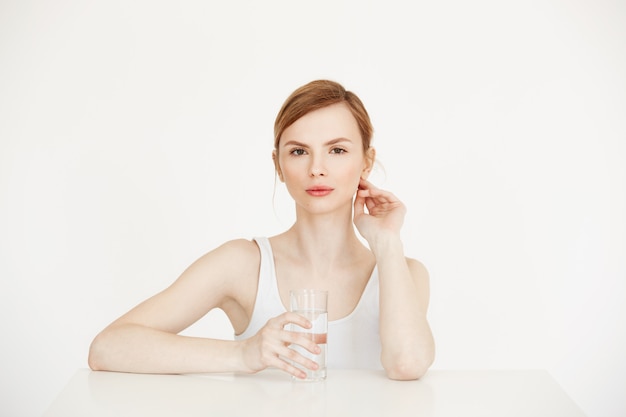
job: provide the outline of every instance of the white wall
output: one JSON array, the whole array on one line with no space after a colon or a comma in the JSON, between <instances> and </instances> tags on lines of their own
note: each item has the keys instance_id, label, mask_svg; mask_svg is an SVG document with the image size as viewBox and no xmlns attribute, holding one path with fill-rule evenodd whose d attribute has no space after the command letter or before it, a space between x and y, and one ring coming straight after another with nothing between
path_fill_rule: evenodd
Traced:
<instances>
[{"instance_id":1,"label":"white wall","mask_svg":"<svg viewBox=\"0 0 626 417\"><path fill-rule=\"evenodd\" d=\"M135 304L170 284L191 261L227 239L276 234L291 223L291 206L281 185L273 201L272 123L280 104L293 89L314 78L332 78L358 93L367 104L377 131L374 142L385 171L376 173L378 183L399 195L410 208L403 234L407 253L426 263L432 275L431 320L439 348L435 368L546 368L590 417L623 416L626 412L625 306L626 283L626 5L609 1L483 1L403 2L353 0L306 2L272 0L263 2L149 1L5 1L0 2L0 233L1 415L40 416L77 368L85 367L88 344L101 328ZM190 328L190 333L229 338L230 330L221 314Z\"/></svg>"}]
</instances>

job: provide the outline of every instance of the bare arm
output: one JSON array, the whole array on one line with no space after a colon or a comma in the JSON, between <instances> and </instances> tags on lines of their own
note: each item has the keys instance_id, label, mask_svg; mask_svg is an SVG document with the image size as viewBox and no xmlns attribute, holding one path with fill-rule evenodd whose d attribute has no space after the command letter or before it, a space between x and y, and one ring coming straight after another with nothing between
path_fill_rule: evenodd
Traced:
<instances>
[{"instance_id":1,"label":"bare arm","mask_svg":"<svg viewBox=\"0 0 626 417\"><path fill-rule=\"evenodd\" d=\"M212 309L220 306L231 292L233 273L249 274L254 268L254 252L250 252L250 242L233 240L205 255L192 264L171 286L143 302L110 324L93 340L89 354L89 364L92 369L130 372L159 373L213 372L242 369L237 345L234 341L213 340L181 336L177 334L199 319ZM235 263L229 261L233 256L246 259L253 264L249 271L243 270L245 262ZM243 269L236 272L235 267Z\"/></svg>"},{"instance_id":2,"label":"bare arm","mask_svg":"<svg viewBox=\"0 0 626 417\"><path fill-rule=\"evenodd\" d=\"M239 306L239 312L245 316L246 306L251 310L255 295L254 280L258 277L259 255L255 244L244 240L227 243L198 259L168 288L143 302L106 327L92 342L89 353L89 365L91 369L140 373L154 373L257 372L269 366L274 366L300 377L304 373L279 357L285 357L310 367L316 365L286 347L290 343L297 343L310 350L316 350L317 346L302 336L283 330L284 325L291 322L307 327L308 323L302 317L289 313L271 319L257 335L242 341L221 340L182 336L178 334L213 308L220 308L227 304Z\"/></svg>"},{"instance_id":3,"label":"bare arm","mask_svg":"<svg viewBox=\"0 0 626 417\"><path fill-rule=\"evenodd\" d=\"M381 360L389 378L403 380L420 378L427 370L434 360L434 340L427 319L427 312L429 300L429 279L427 271L421 263L405 257L400 237L400 231L405 213L405 207L393 194L376 188L369 182L362 180L355 201L355 223L360 233L366 238L375 257L378 267L380 283L380 330L382 349ZM368 213L363 209L366 205Z\"/></svg>"},{"instance_id":4,"label":"bare arm","mask_svg":"<svg viewBox=\"0 0 626 417\"><path fill-rule=\"evenodd\" d=\"M427 317L429 290L428 273L421 263L404 257L401 242L397 239L393 239L373 249L378 264L380 283L380 331L382 347L381 361L391 379L417 379L424 375L434 360L434 341Z\"/></svg>"}]
</instances>

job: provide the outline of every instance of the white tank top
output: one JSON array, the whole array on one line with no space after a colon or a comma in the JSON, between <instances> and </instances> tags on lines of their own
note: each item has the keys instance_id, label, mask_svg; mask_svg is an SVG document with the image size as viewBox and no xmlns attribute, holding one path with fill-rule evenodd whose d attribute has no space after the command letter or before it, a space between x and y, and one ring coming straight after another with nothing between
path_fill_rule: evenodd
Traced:
<instances>
[{"instance_id":1,"label":"white tank top","mask_svg":"<svg viewBox=\"0 0 626 417\"><path fill-rule=\"evenodd\" d=\"M329 321L328 332L327 364L328 368L369 369L383 369L380 360L381 351L379 329L379 292L378 271L375 267L356 308L347 316L338 320ZM260 249L261 259L257 295L250 323L244 332L235 336L235 340L242 340L253 336L266 324L268 320L287 311L281 301L278 289L275 271L273 252L268 238L264 237L254 238Z\"/></svg>"}]
</instances>

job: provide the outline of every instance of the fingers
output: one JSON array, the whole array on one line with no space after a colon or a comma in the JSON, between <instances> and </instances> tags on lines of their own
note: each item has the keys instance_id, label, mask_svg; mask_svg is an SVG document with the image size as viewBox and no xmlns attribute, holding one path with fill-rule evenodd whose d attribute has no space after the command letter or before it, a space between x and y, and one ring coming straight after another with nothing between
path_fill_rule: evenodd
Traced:
<instances>
[{"instance_id":1,"label":"fingers","mask_svg":"<svg viewBox=\"0 0 626 417\"><path fill-rule=\"evenodd\" d=\"M294 324L305 329L310 329L312 325L310 321L305 317L301 315L291 312L286 312L272 319L267 324L270 325L275 321L277 326L282 329L289 324Z\"/></svg>"},{"instance_id":2,"label":"fingers","mask_svg":"<svg viewBox=\"0 0 626 417\"><path fill-rule=\"evenodd\" d=\"M364 214L365 214L365 206L369 214L378 206L381 206L390 202L386 194L391 194L377 188L367 180L361 179L359 184L359 188L357 191L354 203L354 217L357 218Z\"/></svg>"},{"instance_id":3,"label":"fingers","mask_svg":"<svg viewBox=\"0 0 626 417\"><path fill-rule=\"evenodd\" d=\"M359 185L357 193L357 197L367 198L371 198L375 199L379 203L394 203L399 201L395 195L390 192L381 189L376 187L371 183L365 179L361 179Z\"/></svg>"},{"instance_id":4,"label":"fingers","mask_svg":"<svg viewBox=\"0 0 626 417\"><path fill-rule=\"evenodd\" d=\"M400 203L400 200L396 197L392 193L378 189L368 189L366 190L359 190L357 193L357 197L355 200L355 204L358 200L358 203L362 206L364 203L370 211L373 207L384 207L389 205L392 206Z\"/></svg>"},{"instance_id":5,"label":"fingers","mask_svg":"<svg viewBox=\"0 0 626 417\"><path fill-rule=\"evenodd\" d=\"M288 336L291 343L289 345L285 345L285 348L281 355L285 360L281 361L288 366L284 367L293 375L297 377L305 377L306 375L301 368L302 367L312 370L317 370L320 366L312 359L311 355L317 355L321 353L321 348L313 342L310 334L287 332L288 333L292 333ZM293 372L295 368L298 372ZM300 368L296 366L296 364L300 366Z\"/></svg>"},{"instance_id":6,"label":"fingers","mask_svg":"<svg viewBox=\"0 0 626 417\"><path fill-rule=\"evenodd\" d=\"M318 364L305 355L318 355L322 350L312 339L312 335L305 330L311 328L311 322L304 317L294 313L286 312L268 321L266 325L254 336L257 354L255 355L261 364L257 370L263 369L267 367L274 367L282 370L298 378L306 378L306 373L297 366L313 370L318 369ZM288 325L292 325L292 329L285 329Z\"/></svg>"},{"instance_id":7,"label":"fingers","mask_svg":"<svg viewBox=\"0 0 626 417\"><path fill-rule=\"evenodd\" d=\"M365 179L361 178L360 179L358 189L362 190L367 189L375 188L375 187L372 183Z\"/></svg>"},{"instance_id":8,"label":"fingers","mask_svg":"<svg viewBox=\"0 0 626 417\"><path fill-rule=\"evenodd\" d=\"M306 374L302 368L306 368L312 370L316 370L319 366L316 362L302 354L304 349L316 355L320 353L321 349L309 339L295 332L284 331L284 342L272 349L268 352L267 363L268 367L274 367L282 370L298 378L305 378Z\"/></svg>"},{"instance_id":9,"label":"fingers","mask_svg":"<svg viewBox=\"0 0 626 417\"><path fill-rule=\"evenodd\" d=\"M354 217L358 217L362 214L364 214L364 208L365 202L366 200L364 196L358 194L362 191L360 190L359 189L355 198L354 203Z\"/></svg>"}]
</instances>

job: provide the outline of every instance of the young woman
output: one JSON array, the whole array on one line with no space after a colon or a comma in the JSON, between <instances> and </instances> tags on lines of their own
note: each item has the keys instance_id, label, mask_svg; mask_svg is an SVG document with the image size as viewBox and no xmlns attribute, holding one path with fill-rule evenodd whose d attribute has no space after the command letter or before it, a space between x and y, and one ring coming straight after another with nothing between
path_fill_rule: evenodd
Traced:
<instances>
[{"instance_id":1,"label":"young woman","mask_svg":"<svg viewBox=\"0 0 626 417\"><path fill-rule=\"evenodd\" d=\"M305 372L292 365L292 361L314 371L318 365L289 348L289 344L296 344L316 355L320 348L305 336L285 330L290 322L307 328L311 324L304 318L287 311L289 289L302 288L323 289L329 291L328 368L384 368L389 378L401 380L417 379L427 371L434 359L434 342L427 318L429 298L429 276L421 263L404 255L400 234L406 207L391 193L377 188L367 180L375 160L375 150L370 145L373 130L368 114L359 98L335 82L319 79L300 87L286 100L275 121L275 142L272 156L277 174L295 201L296 221L286 232L272 237L229 241L198 259L168 288L140 304L105 328L93 341L88 355L91 369L144 373L257 372L269 367L277 368L302 379ZM221 308L234 327L235 341L182 336L178 334L214 308ZM367 242L367 248L357 237L354 226Z\"/></svg>"}]
</instances>

